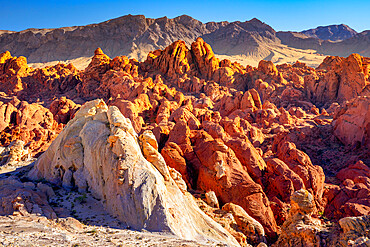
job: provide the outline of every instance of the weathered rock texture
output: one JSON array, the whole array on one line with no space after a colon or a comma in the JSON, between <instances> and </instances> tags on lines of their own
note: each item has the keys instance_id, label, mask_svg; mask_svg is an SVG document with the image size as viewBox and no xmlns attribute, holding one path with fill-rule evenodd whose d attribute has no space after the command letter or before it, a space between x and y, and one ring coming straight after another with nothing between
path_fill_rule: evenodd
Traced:
<instances>
[{"instance_id":1,"label":"weathered rock texture","mask_svg":"<svg viewBox=\"0 0 370 247\"><path fill-rule=\"evenodd\" d=\"M101 99L85 103L44 154L40 156L29 176L34 179L44 178L53 183L67 187L76 187L81 191L91 191L94 196L102 200L108 212L125 222L134 229L146 229L152 231L168 232L189 239L206 239L223 241L232 245L237 245L235 239L220 226L201 212L189 194L183 194L175 182L169 175L168 169L163 159L156 149L156 141L151 138L149 133L145 134L140 140L143 150L143 155L138 142L136 133L129 119L125 118L116 106L108 107Z\"/></svg>"},{"instance_id":2,"label":"weathered rock texture","mask_svg":"<svg viewBox=\"0 0 370 247\"><path fill-rule=\"evenodd\" d=\"M274 245L275 246L320 246L320 238L319 233L321 229L321 222L317 219L312 218L311 215L313 213L315 206L313 196L307 191L302 189L295 192L291 197L291 207L288 218L284 223L282 227L282 232L278 240Z\"/></svg>"},{"instance_id":3,"label":"weathered rock texture","mask_svg":"<svg viewBox=\"0 0 370 247\"><path fill-rule=\"evenodd\" d=\"M227 203L221 208L226 211L231 212L237 224L240 228L243 233L247 238L248 242L255 244L261 243L266 241L265 237L265 233L263 228L261 224L257 221L248 215L243 208L239 206L232 203Z\"/></svg>"},{"instance_id":4,"label":"weathered rock texture","mask_svg":"<svg viewBox=\"0 0 370 247\"><path fill-rule=\"evenodd\" d=\"M3 102L0 102L0 144L3 146L7 146L14 141L19 140L27 144L27 147L30 153L34 155L41 152L45 151L61 130L63 125L57 123L54 119L53 114L48 109L37 103L30 104L25 101L19 101L16 97L11 100L7 100Z\"/></svg>"},{"instance_id":5,"label":"weathered rock texture","mask_svg":"<svg viewBox=\"0 0 370 247\"><path fill-rule=\"evenodd\" d=\"M40 183L37 187L37 190L33 183L21 183L18 179L14 177L9 178L0 180L0 215L16 215L27 216L33 214L45 216L50 219L56 219L56 214L47 202L48 197L53 195L45 193L48 188L53 193L54 193L52 189L46 185ZM41 187L44 187L44 192L43 191Z\"/></svg>"},{"instance_id":6,"label":"weathered rock texture","mask_svg":"<svg viewBox=\"0 0 370 247\"><path fill-rule=\"evenodd\" d=\"M370 168L361 161L359 161L354 164L347 165L349 166L343 169L338 172L337 177L342 183L339 185L327 185L325 189L324 196L327 201L327 206L325 209L325 214L332 218L336 218L338 219L344 216L358 216L370 214Z\"/></svg>"},{"instance_id":7,"label":"weathered rock texture","mask_svg":"<svg viewBox=\"0 0 370 247\"><path fill-rule=\"evenodd\" d=\"M313 198L311 194L307 191L302 189L294 193L291 198L291 210L288 218L282 226L282 232L277 242L272 245L275 246L300 246L304 247L309 246L350 246L355 247L364 246L368 246L370 242L369 237L370 221L369 215L357 217L347 217L339 220L339 226L334 227L329 225L326 225L323 220L316 218L312 215L314 207Z\"/></svg>"},{"instance_id":8,"label":"weathered rock texture","mask_svg":"<svg viewBox=\"0 0 370 247\"><path fill-rule=\"evenodd\" d=\"M25 145L24 141L20 140L16 140L12 142L6 147L0 147L0 167L3 166L16 166L18 162L19 163L27 160L30 158L30 154L28 148L23 146Z\"/></svg>"},{"instance_id":9,"label":"weathered rock texture","mask_svg":"<svg viewBox=\"0 0 370 247\"><path fill-rule=\"evenodd\" d=\"M334 127L334 133L344 144L352 146L356 144L363 145L370 149L370 96L362 96L354 98L344 104L341 108L337 109L334 119L333 123Z\"/></svg>"},{"instance_id":10,"label":"weathered rock texture","mask_svg":"<svg viewBox=\"0 0 370 247\"><path fill-rule=\"evenodd\" d=\"M370 215L365 215L367 216L355 217L350 217L344 218L339 221L339 224L343 231L340 238L339 243L342 246L354 246L352 247L369 246L370 244L370 231L369 233L370 225Z\"/></svg>"},{"instance_id":11,"label":"weathered rock texture","mask_svg":"<svg viewBox=\"0 0 370 247\"><path fill-rule=\"evenodd\" d=\"M313 215L321 214L330 220L337 220L344 217L366 215L369 211L369 180L368 167L370 163L368 130L369 72L369 58L354 54L346 58L328 57L317 70L299 62L275 66L271 61L261 61L256 68L217 58L212 49L201 37L190 45L182 41L175 42L164 49L150 52L144 62L122 56L111 59L100 49L96 49L92 61L84 71L75 70L72 65L47 67L43 70L29 68L24 59L13 58L8 52L0 55L0 89L2 93L0 110L1 144L8 147L12 141L23 140L25 146L14 153L15 161L23 158L23 150L39 155L46 149L61 128L67 123L64 131L38 161L33 174L69 188L77 187L81 190L90 190L103 201L112 214L128 217L132 226L137 228L150 227L172 231L179 235L188 227L192 218L183 219L181 229L169 213L173 207L189 213L190 208L177 207L180 202L187 206L187 192L208 194L208 203L214 207L212 215L222 216L215 211L230 203L242 208L249 217L244 214L246 222L255 222L244 232L242 226L230 227L231 221L225 225L241 245L261 240L261 231L256 222L262 226L267 242L271 243L278 238L280 227L287 222L294 228L298 225L291 221L290 199L296 191L306 190L312 195ZM79 105L96 98L102 98L109 107L102 103L98 106L84 106L78 113ZM151 217L160 211L168 223L160 222ZM134 193L143 203L135 204L129 196L134 187ZM175 193L178 203L166 198L162 192L167 196ZM195 237L199 228L195 226L189 233ZM145 197L144 189L155 193L150 197ZM154 206L166 201L169 205L159 208ZM309 241L317 241L313 233ZM137 208L146 208L135 215ZM19 129L27 134L17 135Z\"/></svg>"}]
</instances>

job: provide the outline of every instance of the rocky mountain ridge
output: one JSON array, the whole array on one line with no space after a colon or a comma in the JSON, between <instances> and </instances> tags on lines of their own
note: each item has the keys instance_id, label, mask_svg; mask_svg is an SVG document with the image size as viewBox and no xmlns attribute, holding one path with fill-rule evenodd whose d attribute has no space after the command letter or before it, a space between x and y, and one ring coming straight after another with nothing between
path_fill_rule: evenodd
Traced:
<instances>
[{"instance_id":1,"label":"rocky mountain ridge","mask_svg":"<svg viewBox=\"0 0 370 247\"><path fill-rule=\"evenodd\" d=\"M343 24L338 25L320 26L319 27L312 29L305 30L300 33L302 33L308 36L323 40L337 41L341 41L352 37L356 35L358 33L357 32L348 26L344 24Z\"/></svg>"},{"instance_id":2,"label":"rocky mountain ridge","mask_svg":"<svg viewBox=\"0 0 370 247\"><path fill-rule=\"evenodd\" d=\"M41 63L55 61L63 61L90 57L96 47L100 47L111 57L124 55L144 61L148 52L158 49L162 49L178 40L183 40L189 46L196 38L201 37L214 48L215 54L233 57L233 59L240 59L244 65L249 64L256 66L261 59L270 60L276 63L293 62L300 60L317 66L324 58L314 51L327 55L347 56L354 52L364 56L368 56L369 39L364 37L364 32L354 36L350 42L341 41L335 44L315 38L307 39L307 35L300 34L304 38L297 38L295 34L287 35L276 31L266 24L256 19L244 22L213 22L203 23L189 16L184 15L171 19L164 17L156 19L147 18L141 15L128 15L100 23L83 26L67 27L52 29L29 29L19 32L0 32L0 52L10 51L14 55L27 57L30 63Z\"/></svg>"},{"instance_id":3,"label":"rocky mountain ridge","mask_svg":"<svg viewBox=\"0 0 370 247\"><path fill-rule=\"evenodd\" d=\"M313 49L318 52L326 55L347 56L353 53L357 53L363 56L370 56L370 31L364 31L357 34L350 38L337 42L333 42L329 40L323 40L312 37L307 36L301 33L291 32L278 32L277 35L282 43L290 47L301 49Z\"/></svg>"}]
</instances>

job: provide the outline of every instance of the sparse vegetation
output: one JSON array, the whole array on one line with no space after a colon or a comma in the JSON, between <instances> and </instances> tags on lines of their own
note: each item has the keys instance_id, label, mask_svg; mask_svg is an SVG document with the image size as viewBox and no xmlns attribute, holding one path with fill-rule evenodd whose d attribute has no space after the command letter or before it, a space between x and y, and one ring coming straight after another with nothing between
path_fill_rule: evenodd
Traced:
<instances>
[{"instance_id":1,"label":"sparse vegetation","mask_svg":"<svg viewBox=\"0 0 370 247\"><path fill-rule=\"evenodd\" d=\"M86 233L95 235L96 233L97 235L97 229L96 228L92 228L94 229L84 232Z\"/></svg>"}]
</instances>

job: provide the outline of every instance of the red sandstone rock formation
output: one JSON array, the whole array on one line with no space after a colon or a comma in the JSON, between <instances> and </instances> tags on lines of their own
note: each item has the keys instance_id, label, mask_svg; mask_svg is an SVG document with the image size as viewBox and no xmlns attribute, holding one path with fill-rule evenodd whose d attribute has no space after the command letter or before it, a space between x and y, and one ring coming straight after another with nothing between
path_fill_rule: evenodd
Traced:
<instances>
[{"instance_id":1,"label":"red sandstone rock formation","mask_svg":"<svg viewBox=\"0 0 370 247\"><path fill-rule=\"evenodd\" d=\"M123 56L111 59L98 48L90 64L84 71L78 71L71 65L58 65L41 69L28 68L25 58L13 58L8 52L0 54L0 90L3 96L0 103L0 145L7 145L14 140L22 139L34 154L45 151L60 130L74 115L79 106L74 102L83 103L89 99L102 98L110 105L115 105L131 121L135 131L140 133L146 130L152 130L158 142L158 151L162 154L167 166L181 174L189 190L214 191L221 207L226 203L232 202L240 206L253 218L261 224L270 240L278 235L278 225L282 225L289 215L290 197L298 190L305 189L311 193L318 212L324 212L328 218L363 215L369 212L369 175L367 170L370 159L368 151L370 141L369 108L369 59L354 54L347 58L328 57L316 70L298 62L292 65L276 65L267 61L260 61L258 68L245 67L227 60L220 61L213 53L211 47L199 38L188 48L183 41L177 41L166 48L149 53L146 61L141 63ZM5 95L15 95L30 102L11 100ZM343 164L356 164L336 174ZM340 179L340 186L331 184L332 180L339 184Z\"/></svg>"},{"instance_id":2,"label":"red sandstone rock formation","mask_svg":"<svg viewBox=\"0 0 370 247\"><path fill-rule=\"evenodd\" d=\"M243 207L249 215L261 223L265 229L267 236L271 239L276 238L277 227L267 198L260 185L254 182L240 162L236 157L235 153L229 148L222 141L215 139L204 131L198 131L192 139L194 143L194 150L201 164L199 171L198 180L197 184L198 188L206 191L213 189L222 203L232 202Z\"/></svg>"},{"instance_id":3,"label":"red sandstone rock formation","mask_svg":"<svg viewBox=\"0 0 370 247\"><path fill-rule=\"evenodd\" d=\"M62 129L62 125L57 123L54 119L53 114L48 109L37 103L30 104L25 101L20 101L15 98L11 101L2 105L2 109L7 109L0 116L0 122L2 123L0 137L1 146L7 146L13 141L18 140L22 140L30 150L28 151L34 155L46 150L51 143Z\"/></svg>"},{"instance_id":4,"label":"red sandstone rock formation","mask_svg":"<svg viewBox=\"0 0 370 247\"><path fill-rule=\"evenodd\" d=\"M364 90L368 90L369 85L370 65L370 59L362 57L357 54L351 54L348 58L328 57L324 60L322 64L318 68L318 70L322 69L328 71L332 70L334 73L330 74L333 76L337 76L337 81L329 79L334 85L330 85L333 89L337 88L337 95L338 101L342 101L349 100L359 95L361 95Z\"/></svg>"},{"instance_id":5,"label":"red sandstone rock formation","mask_svg":"<svg viewBox=\"0 0 370 247\"><path fill-rule=\"evenodd\" d=\"M354 164L352 164L338 172L337 176L340 180L342 182L340 186L334 185L325 185L324 197L327 202L327 206L325 209L325 214L338 219L343 217L352 216L368 215L370 212L370 168L361 161L359 161Z\"/></svg>"},{"instance_id":6,"label":"red sandstone rock formation","mask_svg":"<svg viewBox=\"0 0 370 247\"><path fill-rule=\"evenodd\" d=\"M74 117L74 115L80 107L80 105L76 104L71 100L66 98L67 97L62 97L59 99L57 99L52 102L49 109L52 114L53 114L54 118L58 123L62 123L65 124Z\"/></svg>"},{"instance_id":7,"label":"red sandstone rock formation","mask_svg":"<svg viewBox=\"0 0 370 247\"><path fill-rule=\"evenodd\" d=\"M78 70L71 64L67 65L59 64L40 69L35 69L28 67L26 58L22 57L12 57L9 52L0 53L0 90L5 93L11 95L17 95L22 98L29 100L32 99L36 99L44 94L50 97L50 95L57 94L62 92L65 93L73 89L77 84L79 80Z\"/></svg>"},{"instance_id":8,"label":"red sandstone rock formation","mask_svg":"<svg viewBox=\"0 0 370 247\"><path fill-rule=\"evenodd\" d=\"M361 146L362 145L370 149L370 96L360 96L351 100L342 104L340 108L336 110L333 123L334 127L334 132L335 136L339 138L344 144L349 145L353 145L357 144Z\"/></svg>"}]
</instances>

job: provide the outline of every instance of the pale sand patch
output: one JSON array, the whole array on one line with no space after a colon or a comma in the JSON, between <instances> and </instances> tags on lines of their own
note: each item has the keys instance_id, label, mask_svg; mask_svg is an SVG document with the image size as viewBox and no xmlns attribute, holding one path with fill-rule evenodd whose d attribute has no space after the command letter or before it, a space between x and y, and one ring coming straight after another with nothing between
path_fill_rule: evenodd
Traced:
<instances>
[{"instance_id":1,"label":"pale sand patch","mask_svg":"<svg viewBox=\"0 0 370 247\"><path fill-rule=\"evenodd\" d=\"M81 229L77 229L75 222L70 220L63 225L55 220L49 220L42 216L31 215L29 216L14 216L0 216L0 246L52 246L85 246L110 246L114 247L121 246L156 246L160 247L181 246L193 247L204 246L225 246L225 245L214 243L198 243L194 241L189 241L169 236L163 236L158 234L146 232L141 232L124 229L118 229L113 227L99 226L83 225Z\"/></svg>"},{"instance_id":2,"label":"pale sand patch","mask_svg":"<svg viewBox=\"0 0 370 247\"><path fill-rule=\"evenodd\" d=\"M276 65L283 64L285 63L292 64L298 61L305 63L311 67L318 67L322 62L326 56L319 54L314 50L305 50L289 47L285 45L279 44L274 44L267 46L271 54L262 60L268 60L272 61ZM261 59L256 57L243 55L236 55L232 56L215 54L220 59L227 59L233 62L237 62L244 66L249 65L256 67Z\"/></svg>"},{"instance_id":3,"label":"pale sand patch","mask_svg":"<svg viewBox=\"0 0 370 247\"><path fill-rule=\"evenodd\" d=\"M72 63L78 70L83 70L88 66L91 61L92 57L81 57L75 59L63 61L54 61L43 63L31 63L27 64L31 67L36 68L44 68L49 66L53 66L59 63L66 64Z\"/></svg>"},{"instance_id":4,"label":"pale sand patch","mask_svg":"<svg viewBox=\"0 0 370 247\"><path fill-rule=\"evenodd\" d=\"M233 62L237 62L244 66L249 65L257 67L260 60L270 60L276 65L287 63L292 64L298 61L305 63L311 67L318 67L322 62L326 56L319 54L314 50L308 49L306 50L289 47L285 45L281 44L271 44L266 47L270 51L270 55L262 59L260 56L248 56L243 54L239 55L227 55L215 54L217 58L221 59L227 59ZM63 61L55 61L43 63L29 63L29 66L35 68L42 68L55 65L59 63L67 64L72 63L76 68L80 70L84 70L88 66L91 61L91 57L82 57L74 59ZM139 61L143 61L147 57L140 56ZM133 57L133 55L139 55L137 54L131 54L129 58Z\"/></svg>"},{"instance_id":5,"label":"pale sand patch","mask_svg":"<svg viewBox=\"0 0 370 247\"><path fill-rule=\"evenodd\" d=\"M128 228L126 224L113 217L106 212L101 201L96 199L89 193L81 193L54 186L53 189L55 195L49 198L48 202L57 215L58 219L48 219L42 215L28 214L23 216L18 213L17 215L0 215L0 247L5 246L61 246L115 246L113 247L122 246L156 246L160 247L181 246L193 247L204 246L227 246L224 244L211 241L206 241L200 242L182 239L173 235L159 232L137 231ZM17 178L24 177L32 167L30 164L32 160L27 161L0 169L0 181L9 177ZM33 182L36 188L37 182Z\"/></svg>"}]
</instances>

